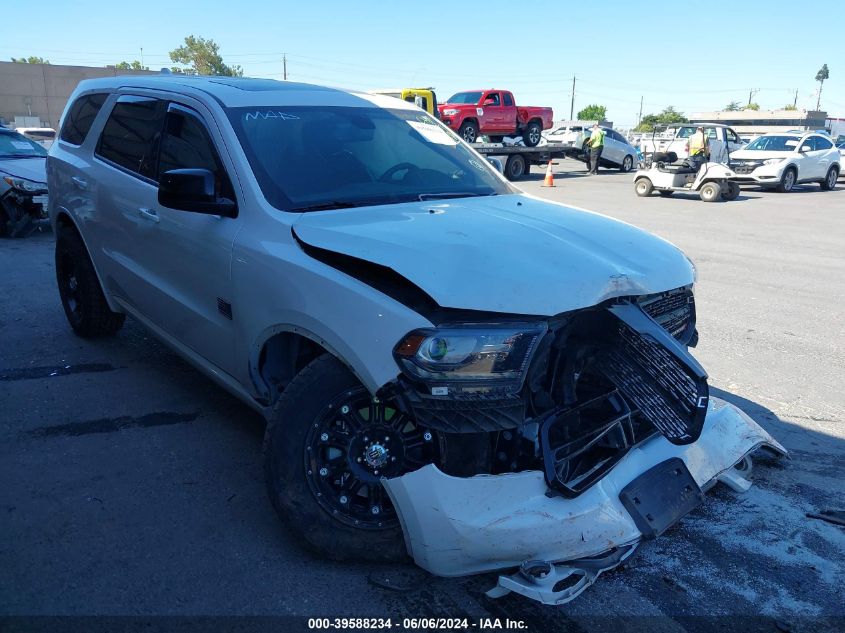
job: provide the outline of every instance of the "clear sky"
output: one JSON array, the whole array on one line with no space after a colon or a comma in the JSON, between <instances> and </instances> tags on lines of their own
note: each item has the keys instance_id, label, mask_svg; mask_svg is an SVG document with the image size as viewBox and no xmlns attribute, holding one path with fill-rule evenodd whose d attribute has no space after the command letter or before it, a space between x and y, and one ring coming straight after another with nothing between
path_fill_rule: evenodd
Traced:
<instances>
[{"instance_id":1,"label":"clear sky","mask_svg":"<svg viewBox=\"0 0 845 633\"><path fill-rule=\"evenodd\" d=\"M526 0L510 1L326 1L148 0L122 3L97 0L40 0L13 22L6 21L0 43L0 59L36 55L57 63L99 66L141 58L152 69L171 65L168 55L190 33L217 41L225 63L242 65L246 75L281 78L283 54L287 56L288 79L358 89L434 86L441 100L462 89L497 87L511 89L521 104L554 107L557 120L569 117L572 76L576 75L575 112L592 102L608 106L608 118L621 128L636 122L642 96L644 115L672 105L684 113L722 108L731 101L747 103L750 90L759 90L752 99L765 109L780 108L798 96L798 108L816 106L816 72L827 62L831 74L822 91L822 109L845 118L845 9L840 1L745 0L671 3L634 1L580 2Z\"/></svg>"}]
</instances>

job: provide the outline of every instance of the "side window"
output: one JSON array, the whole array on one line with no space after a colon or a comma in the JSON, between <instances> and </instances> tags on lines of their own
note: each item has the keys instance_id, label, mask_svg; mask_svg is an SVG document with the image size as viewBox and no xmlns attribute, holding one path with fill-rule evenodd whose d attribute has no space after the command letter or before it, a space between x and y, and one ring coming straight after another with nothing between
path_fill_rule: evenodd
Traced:
<instances>
[{"instance_id":1,"label":"side window","mask_svg":"<svg viewBox=\"0 0 845 633\"><path fill-rule=\"evenodd\" d=\"M677 137L680 138L689 138L694 133L696 128L692 127L683 127L678 130Z\"/></svg>"},{"instance_id":2,"label":"side window","mask_svg":"<svg viewBox=\"0 0 845 633\"><path fill-rule=\"evenodd\" d=\"M705 132L708 139L713 140L717 138L716 128L707 127L709 128L705 128Z\"/></svg>"},{"instance_id":3,"label":"side window","mask_svg":"<svg viewBox=\"0 0 845 633\"><path fill-rule=\"evenodd\" d=\"M495 107L500 106L500 99L498 93L490 93L485 97L483 105L488 106L493 106Z\"/></svg>"},{"instance_id":4,"label":"side window","mask_svg":"<svg viewBox=\"0 0 845 633\"><path fill-rule=\"evenodd\" d=\"M147 178L154 179L156 174L156 158L157 147L163 122L163 101L153 98L129 96L121 96L115 105L105 125L96 150L97 155L120 166Z\"/></svg>"},{"instance_id":5,"label":"side window","mask_svg":"<svg viewBox=\"0 0 845 633\"><path fill-rule=\"evenodd\" d=\"M76 145L82 145L97 115L108 96L104 93L81 96L75 101L68 112L60 133L60 140Z\"/></svg>"},{"instance_id":6,"label":"side window","mask_svg":"<svg viewBox=\"0 0 845 633\"><path fill-rule=\"evenodd\" d=\"M726 132L726 137L729 142L736 143L740 143L740 140L736 132L729 128L725 130Z\"/></svg>"},{"instance_id":7,"label":"side window","mask_svg":"<svg viewBox=\"0 0 845 633\"><path fill-rule=\"evenodd\" d=\"M510 107L514 106L513 96L509 93L505 93L503 98L504 100L504 105Z\"/></svg>"},{"instance_id":8,"label":"side window","mask_svg":"<svg viewBox=\"0 0 845 633\"><path fill-rule=\"evenodd\" d=\"M156 180L160 180L160 175L169 170L189 168L207 169L216 175L218 194L234 200L234 195L230 181L205 126L197 113L183 106L171 104L166 115L164 131L161 141Z\"/></svg>"},{"instance_id":9,"label":"side window","mask_svg":"<svg viewBox=\"0 0 845 633\"><path fill-rule=\"evenodd\" d=\"M815 150L825 150L833 148L833 143L829 140L825 138L821 137L813 137L815 141Z\"/></svg>"},{"instance_id":10,"label":"side window","mask_svg":"<svg viewBox=\"0 0 845 633\"><path fill-rule=\"evenodd\" d=\"M814 140L814 137L805 137L801 142L800 151L805 152L814 151L816 148Z\"/></svg>"}]
</instances>

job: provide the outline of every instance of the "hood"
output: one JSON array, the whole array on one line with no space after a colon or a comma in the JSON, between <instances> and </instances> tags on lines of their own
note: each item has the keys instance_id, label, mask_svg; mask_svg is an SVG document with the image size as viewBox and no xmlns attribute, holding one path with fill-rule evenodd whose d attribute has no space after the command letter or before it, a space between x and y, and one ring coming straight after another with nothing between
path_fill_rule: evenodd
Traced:
<instances>
[{"instance_id":1,"label":"hood","mask_svg":"<svg viewBox=\"0 0 845 633\"><path fill-rule=\"evenodd\" d=\"M788 158L794 153L790 151L770 151L744 150L740 149L730 153L731 159L744 160L760 160L760 161L773 158Z\"/></svg>"},{"instance_id":2,"label":"hood","mask_svg":"<svg viewBox=\"0 0 845 633\"><path fill-rule=\"evenodd\" d=\"M442 307L545 316L595 305L612 297L655 293L691 284L695 278L691 262L672 244L632 226L592 212L575 209L523 195L504 195L491 197L457 199L453 201L419 202L303 214L294 224L295 235L306 244L387 266L428 293Z\"/></svg>"},{"instance_id":3,"label":"hood","mask_svg":"<svg viewBox=\"0 0 845 633\"><path fill-rule=\"evenodd\" d=\"M4 175L8 175L25 179L41 183L47 183L46 170L46 157L6 159L0 157L0 171Z\"/></svg>"}]
</instances>

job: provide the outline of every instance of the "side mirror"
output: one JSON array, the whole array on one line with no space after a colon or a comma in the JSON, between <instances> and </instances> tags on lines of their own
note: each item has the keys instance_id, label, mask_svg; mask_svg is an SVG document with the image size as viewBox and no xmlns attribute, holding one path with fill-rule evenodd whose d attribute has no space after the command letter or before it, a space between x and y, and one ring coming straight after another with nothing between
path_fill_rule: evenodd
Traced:
<instances>
[{"instance_id":1,"label":"side mirror","mask_svg":"<svg viewBox=\"0 0 845 633\"><path fill-rule=\"evenodd\" d=\"M488 163L494 167L502 175L504 170L502 162L498 158L494 158L490 157L492 158L487 158Z\"/></svg>"},{"instance_id":2,"label":"side mirror","mask_svg":"<svg viewBox=\"0 0 845 633\"><path fill-rule=\"evenodd\" d=\"M237 208L236 203L228 198L217 198L215 176L211 171L204 169L174 169L166 172L161 176L158 193L158 201L162 206L174 209L228 217L237 217Z\"/></svg>"},{"instance_id":3,"label":"side mirror","mask_svg":"<svg viewBox=\"0 0 845 633\"><path fill-rule=\"evenodd\" d=\"M812 149L810 145L804 145L799 149L800 153L806 153L810 151L812 151Z\"/></svg>"}]
</instances>

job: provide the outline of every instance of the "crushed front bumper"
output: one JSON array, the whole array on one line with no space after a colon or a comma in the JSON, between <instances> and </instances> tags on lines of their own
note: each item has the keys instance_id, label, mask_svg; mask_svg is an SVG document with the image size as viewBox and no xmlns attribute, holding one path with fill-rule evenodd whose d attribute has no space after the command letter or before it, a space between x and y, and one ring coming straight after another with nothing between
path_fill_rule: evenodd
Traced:
<instances>
[{"instance_id":1,"label":"crushed front bumper","mask_svg":"<svg viewBox=\"0 0 845 633\"><path fill-rule=\"evenodd\" d=\"M546 603L555 604L570 601L594 581L598 574L623 562L646 536L620 499L620 493L637 478L673 458L681 459L700 490L706 490L720 480L739 491L751 484L744 477L750 466L749 454L764 446L783 456L787 451L743 412L722 400L711 398L701 435L694 443L680 446L657 434L629 451L601 480L574 499L551 496L542 472L534 471L462 478L448 476L432 465L383 482L400 518L409 552L419 566L440 576L458 576L522 566L523 570L511 576L502 576L494 595L515 591Z\"/></svg>"}]
</instances>

